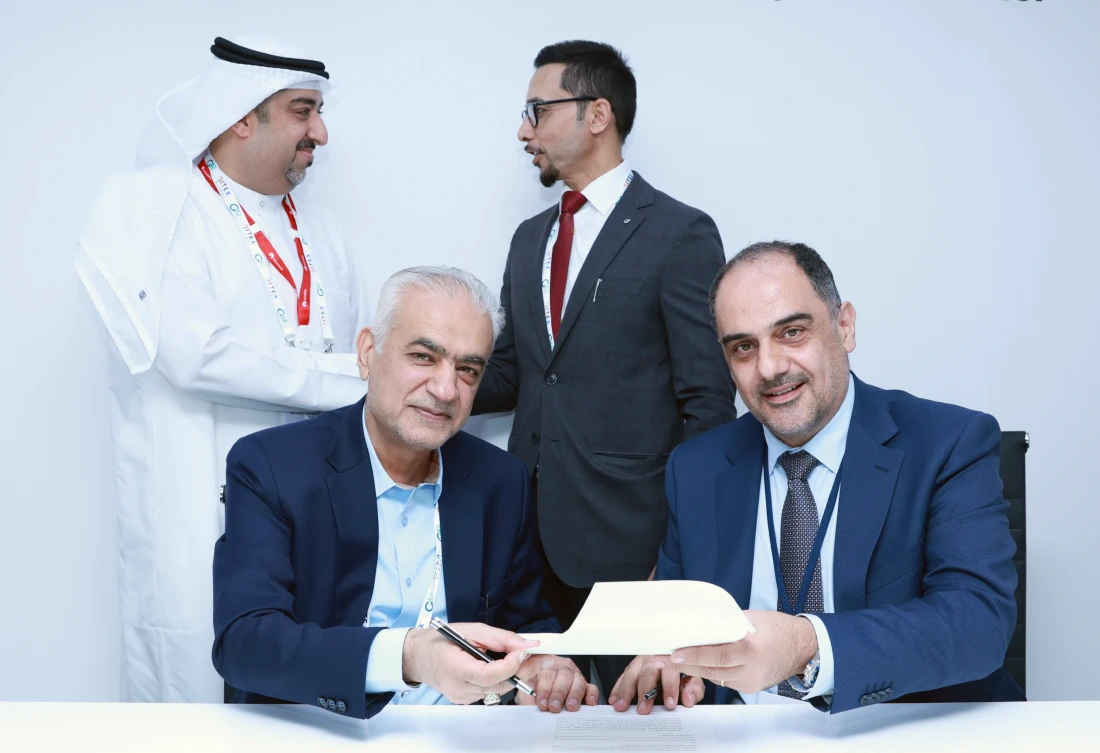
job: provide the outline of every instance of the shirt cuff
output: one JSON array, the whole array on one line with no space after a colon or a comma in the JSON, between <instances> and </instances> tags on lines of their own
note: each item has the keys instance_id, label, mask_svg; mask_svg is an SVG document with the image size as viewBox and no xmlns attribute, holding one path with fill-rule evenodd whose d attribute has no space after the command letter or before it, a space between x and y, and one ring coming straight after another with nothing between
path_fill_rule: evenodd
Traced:
<instances>
[{"instance_id":1,"label":"shirt cuff","mask_svg":"<svg viewBox=\"0 0 1100 753\"><path fill-rule=\"evenodd\" d=\"M403 679L403 647L408 628L401 629L384 629L378 633L371 644L368 655L365 682L365 692L374 694L405 691L417 687L406 684Z\"/></svg>"},{"instance_id":2,"label":"shirt cuff","mask_svg":"<svg viewBox=\"0 0 1100 753\"><path fill-rule=\"evenodd\" d=\"M819 697L832 696L835 689L835 672L833 652L828 632L820 618L812 614L802 614L801 616L810 621L816 634L820 664L816 680L812 688L805 696L804 700Z\"/></svg>"}]
</instances>

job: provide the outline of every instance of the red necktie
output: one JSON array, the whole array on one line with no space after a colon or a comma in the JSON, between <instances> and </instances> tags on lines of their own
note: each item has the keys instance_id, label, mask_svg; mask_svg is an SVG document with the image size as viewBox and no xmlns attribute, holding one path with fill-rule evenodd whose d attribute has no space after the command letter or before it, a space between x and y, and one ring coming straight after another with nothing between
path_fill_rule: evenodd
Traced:
<instances>
[{"instance_id":1,"label":"red necktie","mask_svg":"<svg viewBox=\"0 0 1100 753\"><path fill-rule=\"evenodd\" d=\"M586 197L578 191L566 191L562 199L558 235L553 247L550 280L550 300L552 333L556 341L559 330L562 315L574 229L574 214L586 203Z\"/></svg>"}]
</instances>

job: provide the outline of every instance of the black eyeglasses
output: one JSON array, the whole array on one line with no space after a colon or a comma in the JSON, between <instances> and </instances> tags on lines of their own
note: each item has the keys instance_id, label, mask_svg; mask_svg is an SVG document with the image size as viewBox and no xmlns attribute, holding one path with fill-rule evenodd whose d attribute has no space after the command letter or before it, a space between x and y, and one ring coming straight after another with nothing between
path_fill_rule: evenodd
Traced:
<instances>
[{"instance_id":1,"label":"black eyeglasses","mask_svg":"<svg viewBox=\"0 0 1100 753\"><path fill-rule=\"evenodd\" d=\"M598 97L585 96L587 97L576 97L545 101L539 101L527 102L521 115L521 120L525 118L531 123L532 127L538 127L538 108L563 103L596 101Z\"/></svg>"}]
</instances>

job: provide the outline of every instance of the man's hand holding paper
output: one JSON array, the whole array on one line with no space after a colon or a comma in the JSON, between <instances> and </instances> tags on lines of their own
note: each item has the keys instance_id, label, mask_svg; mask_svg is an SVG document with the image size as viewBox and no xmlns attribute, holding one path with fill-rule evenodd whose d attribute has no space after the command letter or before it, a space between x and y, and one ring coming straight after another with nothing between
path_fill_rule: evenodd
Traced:
<instances>
[{"instance_id":1,"label":"man's hand holding paper","mask_svg":"<svg viewBox=\"0 0 1100 753\"><path fill-rule=\"evenodd\" d=\"M800 673L815 655L818 649L816 634L810 621L803 617L765 610L752 610L744 612L757 628L756 632L734 643L686 648L675 651L669 659L669 665L675 671L705 679L745 693L756 693Z\"/></svg>"},{"instance_id":2,"label":"man's hand holding paper","mask_svg":"<svg viewBox=\"0 0 1100 753\"><path fill-rule=\"evenodd\" d=\"M486 664L471 656L436 632L426 628L411 629L406 633L402 655L403 680L411 686L426 684L438 691L449 701L456 704L469 704L480 700L490 693L503 694L511 690L512 686L508 679L519 672L524 661L523 650L532 644L508 631L477 623L464 623L455 626L475 644L485 649L508 654L503 659Z\"/></svg>"},{"instance_id":3,"label":"man's hand holding paper","mask_svg":"<svg viewBox=\"0 0 1100 753\"><path fill-rule=\"evenodd\" d=\"M735 642L678 649L670 655L640 656L633 661L613 688L608 700L618 711L625 711L636 697L638 714L647 714L660 699L669 710L680 704L690 708L703 698L703 679L746 693L757 693L799 673L818 651L816 635L810 622L804 618L763 610L744 611L744 615L756 627L756 631ZM647 701L644 696L656 687L660 689L658 697Z\"/></svg>"},{"instance_id":4,"label":"man's hand holding paper","mask_svg":"<svg viewBox=\"0 0 1100 753\"><path fill-rule=\"evenodd\" d=\"M502 695L513 689L508 677L516 676L530 683L535 688L535 696L517 693L516 703L520 705L538 705L540 709L557 713L563 709L578 710L582 704L596 705L598 692L594 685L588 683L572 661L562 657L541 655L526 657L523 652L534 647L535 642L526 640L512 632L477 623L465 623L456 626L464 636L483 649L508 654L500 660L485 665L433 631L426 629L412 629L406 635L403 653L403 679L410 685L424 683L437 690L451 703L468 704L480 700L490 693Z\"/></svg>"}]
</instances>

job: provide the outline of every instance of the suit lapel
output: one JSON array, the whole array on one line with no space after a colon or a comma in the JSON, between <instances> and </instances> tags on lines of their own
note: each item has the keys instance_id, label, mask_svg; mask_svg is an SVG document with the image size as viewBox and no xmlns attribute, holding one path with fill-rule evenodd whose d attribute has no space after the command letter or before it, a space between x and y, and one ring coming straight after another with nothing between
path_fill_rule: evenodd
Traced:
<instances>
[{"instance_id":1,"label":"suit lapel","mask_svg":"<svg viewBox=\"0 0 1100 753\"><path fill-rule=\"evenodd\" d=\"M855 378L855 403L844 456L844 467L837 512L834 558L834 608L837 613L865 608L866 603L866 580L869 563L882 531L904 455L903 451L883 446L899 430L878 395Z\"/></svg>"},{"instance_id":2,"label":"suit lapel","mask_svg":"<svg viewBox=\"0 0 1100 753\"><path fill-rule=\"evenodd\" d=\"M375 580L379 537L376 493L372 468L362 428L364 400L360 400L355 406L347 411L338 427L327 456L329 462L337 472L326 479L329 496L337 527L338 549L335 599L338 613L345 615L341 625L360 626L369 608Z\"/></svg>"},{"instance_id":3,"label":"suit lapel","mask_svg":"<svg viewBox=\"0 0 1100 753\"><path fill-rule=\"evenodd\" d=\"M552 357L549 341L542 289L543 264L550 233L558 217L559 206L555 205L548 212L539 237L540 242L535 252L524 258L525 264L521 277L523 295L528 298L530 311L535 325L535 330L544 358L544 363L549 363ZM514 302L517 291L513 290L512 295ZM527 291L534 291L528 296Z\"/></svg>"},{"instance_id":4,"label":"suit lapel","mask_svg":"<svg viewBox=\"0 0 1100 753\"><path fill-rule=\"evenodd\" d=\"M643 208L653 204L653 189L636 173L631 183L605 222L581 268L562 315L562 321L555 344L554 355L558 352L591 295L597 280L633 234L646 218Z\"/></svg>"},{"instance_id":5,"label":"suit lapel","mask_svg":"<svg viewBox=\"0 0 1100 753\"><path fill-rule=\"evenodd\" d=\"M731 465L716 477L714 493L715 517L714 550L717 554L714 582L727 590L742 608L748 608L753 572L753 563L761 478L761 460L764 450L763 430L755 419L745 418L745 430L741 431L727 449L727 458Z\"/></svg>"},{"instance_id":6,"label":"suit lapel","mask_svg":"<svg viewBox=\"0 0 1100 753\"><path fill-rule=\"evenodd\" d=\"M484 501L482 496L463 485L469 473L469 467L463 464L458 444L463 441L461 433L443 446L443 488L439 504L444 576L448 622L471 622L477 617L477 604L481 586L483 541Z\"/></svg>"}]
</instances>

